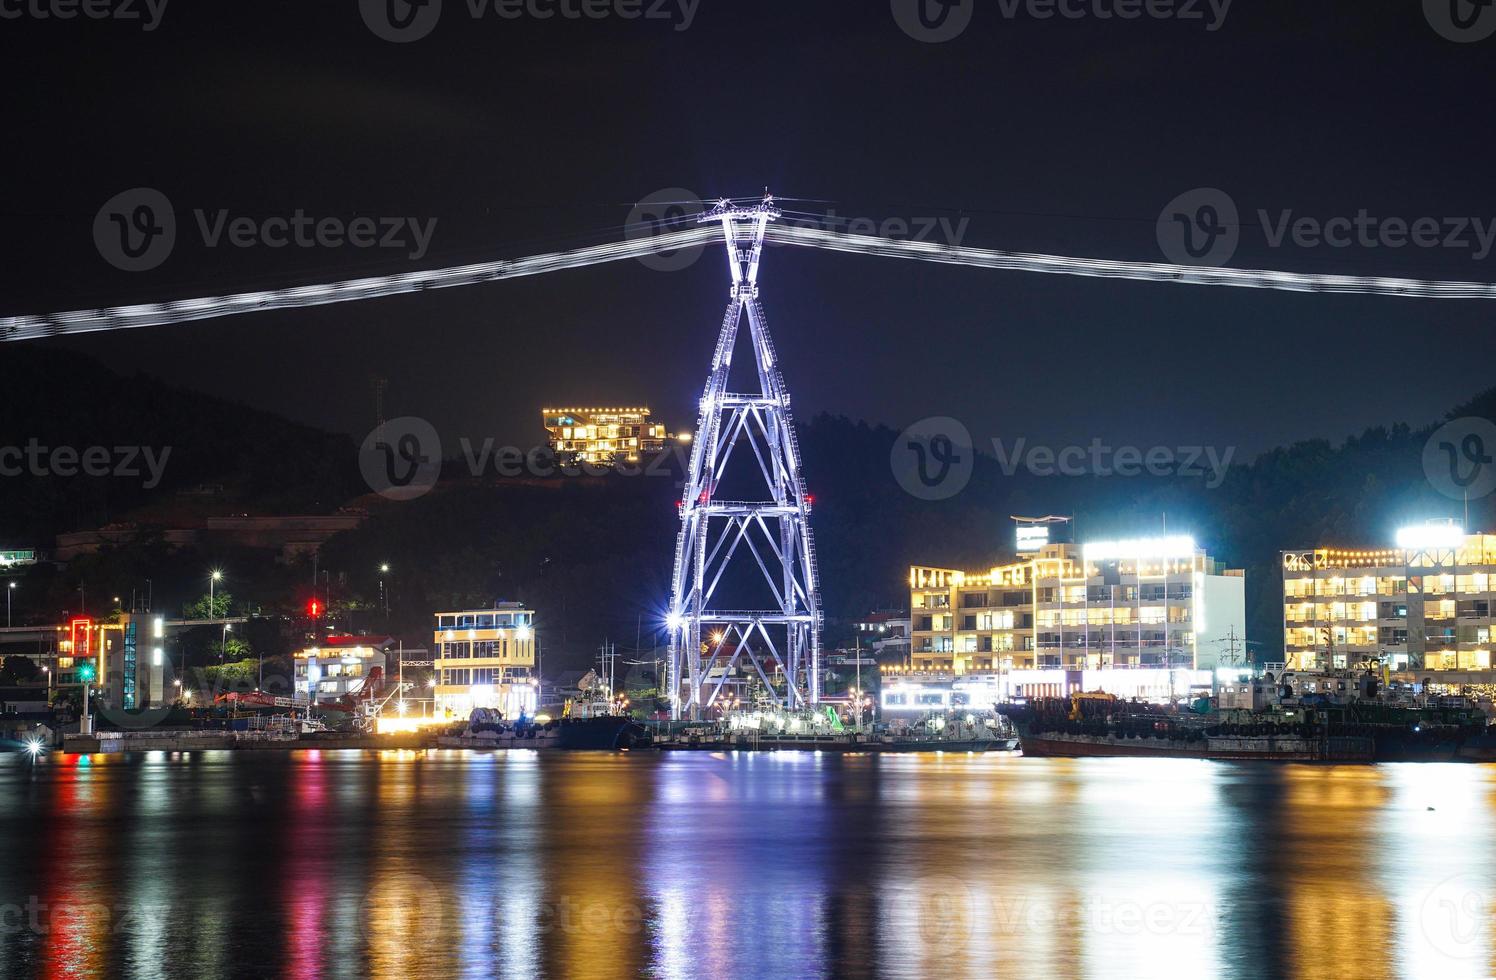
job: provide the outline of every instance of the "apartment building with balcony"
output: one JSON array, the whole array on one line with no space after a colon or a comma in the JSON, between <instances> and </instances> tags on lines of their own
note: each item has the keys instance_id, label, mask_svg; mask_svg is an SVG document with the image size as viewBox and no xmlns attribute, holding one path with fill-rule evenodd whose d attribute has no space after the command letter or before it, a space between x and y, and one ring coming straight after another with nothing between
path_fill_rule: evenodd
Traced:
<instances>
[{"instance_id":1,"label":"apartment building with balcony","mask_svg":"<svg viewBox=\"0 0 1496 980\"><path fill-rule=\"evenodd\" d=\"M664 424L653 421L649 407L618 407L614 408L542 408L542 422L547 434L548 445L559 459L588 463L607 464L619 462L637 462L642 457L660 452L673 437L668 433Z\"/></svg>"},{"instance_id":2,"label":"apartment building with balcony","mask_svg":"<svg viewBox=\"0 0 1496 980\"><path fill-rule=\"evenodd\" d=\"M437 710L453 717L467 717L474 708L497 709L510 718L535 714L538 697L533 610L517 602L498 602L493 608L437 613L434 636L435 699Z\"/></svg>"},{"instance_id":3,"label":"apartment building with balcony","mask_svg":"<svg viewBox=\"0 0 1496 980\"><path fill-rule=\"evenodd\" d=\"M1186 536L1103 542L1045 544L1035 556L980 572L918 566L910 569L912 629L911 669L917 673L960 675L982 672L1039 671L1102 671L1132 669L1207 670L1245 658L1244 572L1225 568Z\"/></svg>"},{"instance_id":4,"label":"apartment building with balcony","mask_svg":"<svg viewBox=\"0 0 1496 980\"><path fill-rule=\"evenodd\" d=\"M1496 683L1491 654L1496 604L1496 534L1470 533L1451 521L1401 529L1394 547L1375 549L1316 548L1282 551L1284 662L1299 669L1336 669L1376 660L1401 680L1461 687Z\"/></svg>"}]
</instances>

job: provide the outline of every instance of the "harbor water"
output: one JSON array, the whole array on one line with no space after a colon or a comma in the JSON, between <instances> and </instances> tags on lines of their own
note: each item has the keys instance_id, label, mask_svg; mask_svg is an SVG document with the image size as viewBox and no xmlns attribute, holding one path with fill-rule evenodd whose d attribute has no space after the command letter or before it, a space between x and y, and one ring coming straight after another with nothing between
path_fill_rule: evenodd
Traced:
<instances>
[{"instance_id":1,"label":"harbor water","mask_svg":"<svg viewBox=\"0 0 1496 980\"><path fill-rule=\"evenodd\" d=\"M289 752L0 756L0 977L261 977L976 977L1458 977L1496 974L1496 767L1466 764L1334 766L1162 759L1035 759L1011 753L902 755L808 753L579 753L324 750Z\"/></svg>"}]
</instances>

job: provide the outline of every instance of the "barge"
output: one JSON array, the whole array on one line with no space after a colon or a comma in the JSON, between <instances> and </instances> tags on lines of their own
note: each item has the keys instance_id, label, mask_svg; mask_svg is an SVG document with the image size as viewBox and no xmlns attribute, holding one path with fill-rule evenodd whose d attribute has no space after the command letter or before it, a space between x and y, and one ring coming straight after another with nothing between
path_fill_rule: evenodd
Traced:
<instances>
[{"instance_id":1,"label":"barge","mask_svg":"<svg viewBox=\"0 0 1496 980\"><path fill-rule=\"evenodd\" d=\"M1372 762L1377 754L1374 739L1357 736L1202 736L1198 738L1140 737L1118 734L1072 734L1065 731L1023 735L1021 742L1024 755L1046 757L1156 757L1225 760L1262 760L1312 762Z\"/></svg>"}]
</instances>

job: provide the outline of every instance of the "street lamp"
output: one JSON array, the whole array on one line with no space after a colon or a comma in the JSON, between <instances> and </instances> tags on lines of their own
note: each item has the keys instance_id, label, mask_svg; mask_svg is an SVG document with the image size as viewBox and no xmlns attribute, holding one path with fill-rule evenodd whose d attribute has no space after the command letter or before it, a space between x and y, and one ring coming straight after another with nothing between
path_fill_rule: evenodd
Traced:
<instances>
[{"instance_id":1,"label":"street lamp","mask_svg":"<svg viewBox=\"0 0 1496 980\"><path fill-rule=\"evenodd\" d=\"M7 628L12 627L12 596L14 591L17 587L17 582L10 581L6 592L7 600Z\"/></svg>"},{"instance_id":2,"label":"street lamp","mask_svg":"<svg viewBox=\"0 0 1496 980\"><path fill-rule=\"evenodd\" d=\"M226 658L226 635L232 628L231 624L224 622L221 634L220 665L224 665Z\"/></svg>"},{"instance_id":3,"label":"street lamp","mask_svg":"<svg viewBox=\"0 0 1496 980\"><path fill-rule=\"evenodd\" d=\"M210 622L216 619L215 584L222 579L223 575L222 571L218 569L213 569L210 575L210 593L209 616ZM221 645L220 663L223 664L223 650Z\"/></svg>"}]
</instances>

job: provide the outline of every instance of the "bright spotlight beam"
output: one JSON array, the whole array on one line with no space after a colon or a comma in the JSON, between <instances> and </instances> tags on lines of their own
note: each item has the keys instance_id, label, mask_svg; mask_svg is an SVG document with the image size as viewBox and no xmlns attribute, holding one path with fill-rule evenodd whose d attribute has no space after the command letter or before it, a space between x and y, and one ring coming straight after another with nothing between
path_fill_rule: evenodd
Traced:
<instances>
[{"instance_id":1,"label":"bright spotlight beam","mask_svg":"<svg viewBox=\"0 0 1496 980\"><path fill-rule=\"evenodd\" d=\"M770 242L850 253L992 269L1194 285L1268 289L1284 291L1452 299L1496 299L1496 284L1332 275L1083 258L971 248L924 241L896 240L792 224L769 225L766 237Z\"/></svg>"}]
</instances>

